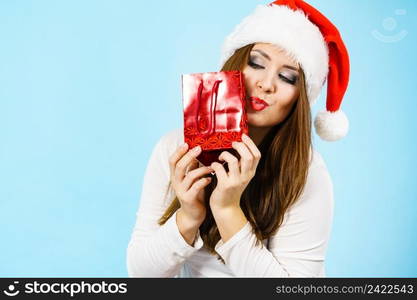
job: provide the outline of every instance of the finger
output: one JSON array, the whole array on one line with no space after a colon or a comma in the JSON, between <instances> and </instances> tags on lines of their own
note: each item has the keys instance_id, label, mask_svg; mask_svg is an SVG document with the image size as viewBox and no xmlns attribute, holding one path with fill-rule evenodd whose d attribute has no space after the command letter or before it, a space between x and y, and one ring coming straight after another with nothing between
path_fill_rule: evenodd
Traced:
<instances>
[{"instance_id":1,"label":"finger","mask_svg":"<svg viewBox=\"0 0 417 300\"><path fill-rule=\"evenodd\" d=\"M174 173L175 167L177 163L183 156L187 151L188 149L188 145L189 144L185 143L184 144L177 148L171 156L170 156L169 160L170 172L172 176Z\"/></svg>"},{"instance_id":2,"label":"finger","mask_svg":"<svg viewBox=\"0 0 417 300\"><path fill-rule=\"evenodd\" d=\"M185 154L177 163L175 167L174 174L175 179L179 181L182 181L185 176L186 170L188 166L192 163L201 152L201 148L202 147L198 146L192 149Z\"/></svg>"},{"instance_id":3,"label":"finger","mask_svg":"<svg viewBox=\"0 0 417 300\"><path fill-rule=\"evenodd\" d=\"M252 153L256 161L256 165L258 163L261 158L261 153L259 149L250 137L245 134L242 134L242 141L247 145L249 149Z\"/></svg>"},{"instance_id":4,"label":"finger","mask_svg":"<svg viewBox=\"0 0 417 300\"><path fill-rule=\"evenodd\" d=\"M209 167L202 167L197 169L196 169L189 172L185 177L182 183L183 188L187 191L188 190L189 190L193 183L201 177L210 173L214 170L213 169Z\"/></svg>"},{"instance_id":5,"label":"finger","mask_svg":"<svg viewBox=\"0 0 417 300\"><path fill-rule=\"evenodd\" d=\"M228 165L229 171L229 175L236 176L238 176L240 173L239 160L233 155L229 152L228 151L224 151L220 154L219 159L221 161L226 161Z\"/></svg>"},{"instance_id":6,"label":"finger","mask_svg":"<svg viewBox=\"0 0 417 300\"><path fill-rule=\"evenodd\" d=\"M255 159L254 159L253 155L246 145L247 144L245 144L241 142L232 142L232 147L238 152L241 157L240 161L241 169L241 174L245 174L252 171Z\"/></svg>"},{"instance_id":7,"label":"finger","mask_svg":"<svg viewBox=\"0 0 417 300\"><path fill-rule=\"evenodd\" d=\"M199 192L204 188L210 183L212 179L209 177L204 177L206 178L202 178L195 182L191 187L188 192L191 197L192 198L196 198Z\"/></svg>"},{"instance_id":8,"label":"finger","mask_svg":"<svg viewBox=\"0 0 417 300\"><path fill-rule=\"evenodd\" d=\"M216 176L218 181L223 180L227 180L228 178L228 176L225 169L224 168L221 164L217 162L213 162L210 167L214 170Z\"/></svg>"},{"instance_id":9,"label":"finger","mask_svg":"<svg viewBox=\"0 0 417 300\"><path fill-rule=\"evenodd\" d=\"M193 170L197 169L199 165L199 164L198 160L194 159L188 166L186 170L185 176L186 175Z\"/></svg>"}]
</instances>

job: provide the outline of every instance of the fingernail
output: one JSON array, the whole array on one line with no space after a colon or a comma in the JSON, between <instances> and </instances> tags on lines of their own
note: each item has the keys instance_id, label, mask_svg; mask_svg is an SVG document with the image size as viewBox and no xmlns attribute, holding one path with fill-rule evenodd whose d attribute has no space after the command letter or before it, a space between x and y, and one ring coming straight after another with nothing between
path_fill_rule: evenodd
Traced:
<instances>
[{"instance_id":1,"label":"fingernail","mask_svg":"<svg viewBox=\"0 0 417 300\"><path fill-rule=\"evenodd\" d=\"M197 146L192 149L192 150L194 153L198 153L201 149L201 147L199 146Z\"/></svg>"},{"instance_id":2,"label":"fingernail","mask_svg":"<svg viewBox=\"0 0 417 300\"><path fill-rule=\"evenodd\" d=\"M189 144L185 143L180 146L184 149L185 149L189 146L187 145Z\"/></svg>"}]
</instances>

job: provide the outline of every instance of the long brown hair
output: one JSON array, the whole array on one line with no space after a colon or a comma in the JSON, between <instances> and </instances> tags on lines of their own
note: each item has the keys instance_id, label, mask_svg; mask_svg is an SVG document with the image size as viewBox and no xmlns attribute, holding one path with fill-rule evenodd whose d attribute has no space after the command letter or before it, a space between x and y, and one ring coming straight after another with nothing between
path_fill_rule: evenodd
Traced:
<instances>
[{"instance_id":1,"label":"long brown hair","mask_svg":"<svg viewBox=\"0 0 417 300\"><path fill-rule=\"evenodd\" d=\"M271 128L258 147L262 155L257 168L256 173L242 194L240 205L246 217L250 223L257 238L257 246L263 240L271 237L282 224L286 210L294 204L303 191L306 182L310 160L311 143L311 113L306 92L304 74L301 69L298 82L300 94L292 109L284 121ZM217 243L221 238L209 205L209 198L217 183L215 175L212 182L205 187L205 200L207 211L206 218L199 228L201 237L204 242L204 247L208 249L210 253L216 254L215 247ZM221 71L238 70L243 70L248 61L250 52L255 44L250 44L239 49L232 55L224 65ZM164 224L175 212L180 206L179 199L175 198L159 220L160 225ZM219 259L223 261L219 255Z\"/></svg>"}]
</instances>

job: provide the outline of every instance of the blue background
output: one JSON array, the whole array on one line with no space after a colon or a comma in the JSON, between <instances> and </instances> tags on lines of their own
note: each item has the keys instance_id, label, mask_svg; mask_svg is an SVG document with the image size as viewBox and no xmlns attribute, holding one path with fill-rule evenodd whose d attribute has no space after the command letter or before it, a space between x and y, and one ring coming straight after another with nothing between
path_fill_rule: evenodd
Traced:
<instances>
[{"instance_id":1,"label":"blue background","mask_svg":"<svg viewBox=\"0 0 417 300\"><path fill-rule=\"evenodd\" d=\"M151 150L161 135L172 129L182 127L180 74L218 70L221 44L237 23L263 1L103 1L1 0L0 8L0 277L126 277L126 249L135 220L144 172ZM417 2L412 0L390 1L355 1L309 0L310 4L318 8L338 26L351 55L351 80L342 107L350 119L350 133L344 140L334 143L323 142L314 134L314 145L324 158L333 180L335 196L334 224L327 257L326 272L329 277L415 277L417 273L417 187L415 178L417 145L416 97L415 84L417 66L416 49ZM372 30L394 37L404 29L407 35L397 42L389 43L374 36ZM313 109L314 115L325 107L325 90Z\"/></svg>"}]
</instances>

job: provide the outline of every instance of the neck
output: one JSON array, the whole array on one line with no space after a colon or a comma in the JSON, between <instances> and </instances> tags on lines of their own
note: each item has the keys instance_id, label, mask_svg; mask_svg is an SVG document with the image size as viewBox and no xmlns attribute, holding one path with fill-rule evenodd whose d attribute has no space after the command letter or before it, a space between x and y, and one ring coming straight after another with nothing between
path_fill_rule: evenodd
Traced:
<instances>
[{"instance_id":1,"label":"neck","mask_svg":"<svg viewBox=\"0 0 417 300\"><path fill-rule=\"evenodd\" d=\"M248 127L249 131L249 136L254 142L257 146L260 144L271 128L272 127L254 127L249 125Z\"/></svg>"}]
</instances>

